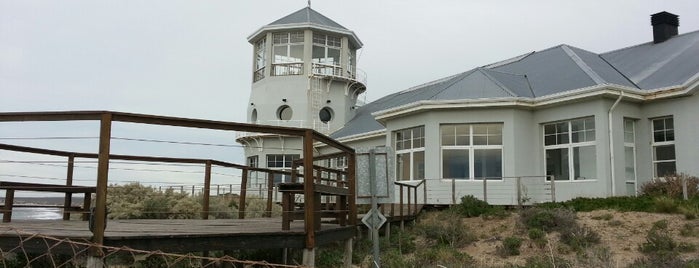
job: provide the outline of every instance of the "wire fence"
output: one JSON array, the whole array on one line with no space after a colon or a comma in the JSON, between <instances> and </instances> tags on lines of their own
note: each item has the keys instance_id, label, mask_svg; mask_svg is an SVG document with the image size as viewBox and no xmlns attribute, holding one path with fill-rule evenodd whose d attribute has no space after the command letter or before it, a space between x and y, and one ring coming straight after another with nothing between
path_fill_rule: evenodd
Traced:
<instances>
[{"instance_id":1,"label":"wire fence","mask_svg":"<svg viewBox=\"0 0 699 268\"><path fill-rule=\"evenodd\" d=\"M282 268L305 267L298 265L279 264L262 261L240 260L220 252L190 253L186 254L170 253L159 251L149 251L134 249L126 247L113 247L100 245L84 240L79 241L70 239L53 237L34 233L25 232L19 229L5 228L0 234L3 239L12 238L17 238L17 244L10 247L0 246L0 266L5 267L125 267L161 267L165 268L206 267L247 267Z\"/></svg>"}]
</instances>

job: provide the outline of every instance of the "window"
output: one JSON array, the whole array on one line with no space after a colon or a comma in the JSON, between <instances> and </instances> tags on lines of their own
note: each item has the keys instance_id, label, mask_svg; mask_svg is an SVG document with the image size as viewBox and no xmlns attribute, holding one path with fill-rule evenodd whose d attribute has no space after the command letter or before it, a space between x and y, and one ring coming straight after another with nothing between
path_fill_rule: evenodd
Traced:
<instances>
[{"instance_id":1,"label":"window","mask_svg":"<svg viewBox=\"0 0 699 268\"><path fill-rule=\"evenodd\" d=\"M264 78L264 70L266 62L265 56L266 50L266 40L267 39L263 38L262 39L258 41L255 45L255 70L253 78L253 82L259 81L260 80Z\"/></svg>"},{"instance_id":2,"label":"window","mask_svg":"<svg viewBox=\"0 0 699 268\"><path fill-rule=\"evenodd\" d=\"M420 180L425 178L424 144L425 140L424 133L424 126L396 131L394 133L394 142L396 150L396 172L397 180Z\"/></svg>"},{"instance_id":3,"label":"window","mask_svg":"<svg viewBox=\"0 0 699 268\"><path fill-rule=\"evenodd\" d=\"M274 68L273 75L299 75L303 74L304 39L304 33L300 31L298 32L276 33L273 34L273 49L274 59L273 57Z\"/></svg>"},{"instance_id":4,"label":"window","mask_svg":"<svg viewBox=\"0 0 699 268\"><path fill-rule=\"evenodd\" d=\"M674 123L672 117L665 117L663 118L652 119L652 128L653 140L652 144L654 173L655 177L662 177L676 173L675 137L674 136Z\"/></svg>"},{"instance_id":5,"label":"window","mask_svg":"<svg viewBox=\"0 0 699 268\"><path fill-rule=\"evenodd\" d=\"M294 160L300 159L300 155L296 154L271 154L267 156L267 168L273 169L286 170L290 170L292 166ZM289 180L289 176L283 176L280 174L275 174L274 179L274 184L279 184L277 183L285 182Z\"/></svg>"},{"instance_id":6,"label":"window","mask_svg":"<svg viewBox=\"0 0 699 268\"><path fill-rule=\"evenodd\" d=\"M332 75L341 75L340 61L341 47L341 38L336 36L313 33L313 40L312 61L314 64L313 72L317 74Z\"/></svg>"},{"instance_id":7,"label":"window","mask_svg":"<svg viewBox=\"0 0 699 268\"><path fill-rule=\"evenodd\" d=\"M252 123L257 123L257 116L258 118L257 110L255 109L253 109L251 113L251 118L250 118Z\"/></svg>"},{"instance_id":8,"label":"window","mask_svg":"<svg viewBox=\"0 0 699 268\"><path fill-rule=\"evenodd\" d=\"M259 159L258 156L251 156L247 158L248 166L251 167L258 167L259 164L258 163Z\"/></svg>"},{"instance_id":9,"label":"window","mask_svg":"<svg viewBox=\"0 0 699 268\"><path fill-rule=\"evenodd\" d=\"M277 118L281 120L289 120L292 118L293 112L293 111L290 106L286 105L282 105L284 106L279 107L277 111Z\"/></svg>"},{"instance_id":10,"label":"window","mask_svg":"<svg viewBox=\"0 0 699 268\"><path fill-rule=\"evenodd\" d=\"M546 169L547 176L554 176L555 180L583 180L596 179L597 174L596 161L595 122L593 116L584 118L544 124L544 142Z\"/></svg>"},{"instance_id":11,"label":"window","mask_svg":"<svg viewBox=\"0 0 699 268\"><path fill-rule=\"evenodd\" d=\"M446 179L502 179L502 123L499 124L446 124L440 126L442 157L442 177Z\"/></svg>"},{"instance_id":12,"label":"window","mask_svg":"<svg viewBox=\"0 0 699 268\"><path fill-rule=\"evenodd\" d=\"M623 131L624 129L624 145L625 167L625 180L628 182L634 182L636 181L635 146L635 120L626 118L625 117Z\"/></svg>"},{"instance_id":13,"label":"window","mask_svg":"<svg viewBox=\"0 0 699 268\"><path fill-rule=\"evenodd\" d=\"M332 120L333 116L333 110L329 107L323 107L319 112L319 118L321 122L326 123L327 123Z\"/></svg>"}]
</instances>

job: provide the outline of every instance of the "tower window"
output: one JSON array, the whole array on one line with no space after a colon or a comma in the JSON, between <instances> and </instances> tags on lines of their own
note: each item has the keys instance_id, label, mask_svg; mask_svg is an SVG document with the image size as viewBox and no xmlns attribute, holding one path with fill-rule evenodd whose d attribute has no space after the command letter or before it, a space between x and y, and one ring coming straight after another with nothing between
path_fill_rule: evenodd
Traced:
<instances>
[{"instance_id":1,"label":"tower window","mask_svg":"<svg viewBox=\"0 0 699 268\"><path fill-rule=\"evenodd\" d=\"M273 33L273 52L274 56L273 63L273 70L272 75L278 76L283 75L299 75L303 74L304 40L304 33L301 31L295 32Z\"/></svg>"},{"instance_id":2,"label":"tower window","mask_svg":"<svg viewBox=\"0 0 699 268\"><path fill-rule=\"evenodd\" d=\"M251 121L252 123L256 123L257 121L257 116L258 118L257 111L256 109L253 109L251 113Z\"/></svg>"},{"instance_id":3,"label":"tower window","mask_svg":"<svg viewBox=\"0 0 699 268\"><path fill-rule=\"evenodd\" d=\"M319 112L319 118L321 122L326 123L327 123L332 120L333 116L333 110L329 107L323 107Z\"/></svg>"},{"instance_id":4,"label":"tower window","mask_svg":"<svg viewBox=\"0 0 699 268\"><path fill-rule=\"evenodd\" d=\"M286 105L282 105L284 106L279 107L277 111L277 115L278 119L283 120L289 120L292 118L293 112L290 106Z\"/></svg>"},{"instance_id":5,"label":"tower window","mask_svg":"<svg viewBox=\"0 0 699 268\"><path fill-rule=\"evenodd\" d=\"M255 71L253 77L253 82L259 81L260 80L264 78L264 71L266 63L266 57L265 53L266 49L266 40L263 38L255 44Z\"/></svg>"},{"instance_id":6,"label":"tower window","mask_svg":"<svg viewBox=\"0 0 699 268\"><path fill-rule=\"evenodd\" d=\"M336 36L327 35L314 33L313 40L312 61L314 64L313 72L317 74L330 75L342 75L342 70L340 66L341 42L341 38Z\"/></svg>"}]
</instances>

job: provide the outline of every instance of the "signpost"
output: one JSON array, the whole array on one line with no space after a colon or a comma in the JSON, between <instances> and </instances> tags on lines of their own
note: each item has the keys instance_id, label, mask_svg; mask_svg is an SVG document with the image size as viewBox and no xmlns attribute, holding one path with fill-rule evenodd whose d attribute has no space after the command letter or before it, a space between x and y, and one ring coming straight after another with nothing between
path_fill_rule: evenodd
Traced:
<instances>
[{"instance_id":1,"label":"signpost","mask_svg":"<svg viewBox=\"0 0 699 268\"><path fill-rule=\"evenodd\" d=\"M371 209L362 219L363 223L372 230L373 250L373 266L378 268L380 263L379 248L379 229L387 220L378 209L377 191L376 174L376 169L375 150L371 149L369 152L369 178L371 193Z\"/></svg>"}]
</instances>

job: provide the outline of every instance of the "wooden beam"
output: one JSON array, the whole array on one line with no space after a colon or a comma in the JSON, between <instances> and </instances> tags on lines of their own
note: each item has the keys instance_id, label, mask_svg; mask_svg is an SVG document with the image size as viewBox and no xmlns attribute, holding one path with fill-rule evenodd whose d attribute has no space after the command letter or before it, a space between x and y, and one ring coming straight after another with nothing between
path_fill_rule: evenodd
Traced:
<instances>
[{"instance_id":1,"label":"wooden beam","mask_svg":"<svg viewBox=\"0 0 699 268\"><path fill-rule=\"evenodd\" d=\"M316 210L314 198L315 194L313 178L313 130L306 130L303 140L303 155L304 163L303 161L304 173L304 201L305 217L306 249L311 249L315 248L315 210Z\"/></svg>"},{"instance_id":2,"label":"wooden beam","mask_svg":"<svg viewBox=\"0 0 699 268\"><path fill-rule=\"evenodd\" d=\"M212 167L211 161L207 161L206 163L205 170L204 184L203 199L203 205L202 218L204 219L208 219L209 215L210 204L210 200L211 172L211 165Z\"/></svg>"},{"instance_id":3,"label":"wooden beam","mask_svg":"<svg viewBox=\"0 0 699 268\"><path fill-rule=\"evenodd\" d=\"M92 242L99 245L103 244L106 225L106 202L110 156L111 129L112 127L112 114L108 113L102 113L100 121L100 132L98 158L96 191L95 212L93 216L94 222L94 226ZM95 248L92 252L92 256L99 257L103 254L99 248Z\"/></svg>"},{"instance_id":4,"label":"wooden beam","mask_svg":"<svg viewBox=\"0 0 699 268\"><path fill-rule=\"evenodd\" d=\"M239 198L239 203L238 207L239 213L238 218L243 219L245 218L245 209L246 199L248 180L248 173L249 173L248 169L243 169L242 172L240 197Z\"/></svg>"},{"instance_id":5,"label":"wooden beam","mask_svg":"<svg viewBox=\"0 0 699 268\"><path fill-rule=\"evenodd\" d=\"M66 178L66 186L72 186L73 181L74 165L74 157L72 154L68 159L67 173ZM65 193L64 202L64 207L67 208L71 206L72 204L72 193ZM65 208L64 210L63 216L63 220L69 220L70 218L70 213L65 212Z\"/></svg>"}]
</instances>

